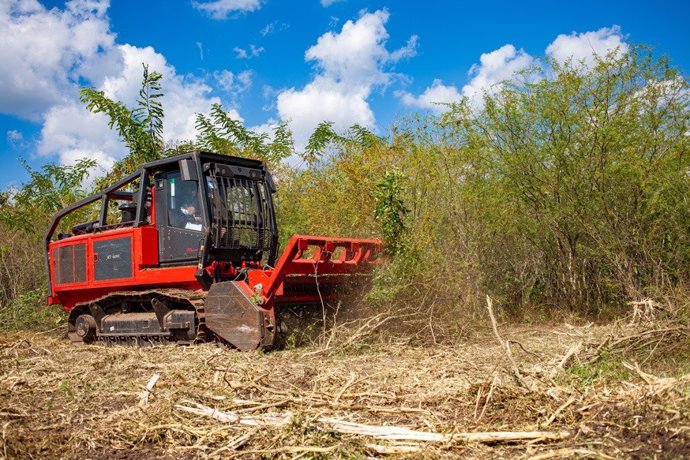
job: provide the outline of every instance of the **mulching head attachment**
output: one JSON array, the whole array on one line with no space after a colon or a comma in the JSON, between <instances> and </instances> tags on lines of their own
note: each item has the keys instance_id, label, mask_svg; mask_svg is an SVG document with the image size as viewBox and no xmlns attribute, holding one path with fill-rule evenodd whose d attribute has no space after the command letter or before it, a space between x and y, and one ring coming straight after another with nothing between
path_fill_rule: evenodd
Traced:
<instances>
[{"instance_id":1,"label":"mulching head attachment","mask_svg":"<svg viewBox=\"0 0 690 460\"><path fill-rule=\"evenodd\" d=\"M379 263L380 242L372 240L335 238L295 235L289 241L275 268L255 269L249 270L245 280L216 283L209 290L205 307L206 326L217 336L241 350L272 347L276 340L276 335L291 333L278 325L276 319L276 309L280 310L281 315L297 306L319 305L339 300L339 296L348 291L341 288L368 279L374 266Z\"/></svg>"}]
</instances>

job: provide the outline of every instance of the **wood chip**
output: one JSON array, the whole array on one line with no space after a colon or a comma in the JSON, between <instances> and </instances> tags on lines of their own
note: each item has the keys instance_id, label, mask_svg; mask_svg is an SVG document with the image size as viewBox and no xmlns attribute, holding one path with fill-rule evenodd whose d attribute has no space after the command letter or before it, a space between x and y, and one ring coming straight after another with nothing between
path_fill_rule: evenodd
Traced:
<instances>
[{"instance_id":1,"label":"wood chip","mask_svg":"<svg viewBox=\"0 0 690 460\"><path fill-rule=\"evenodd\" d=\"M147 404L150 396L152 393L153 389L160 378L160 374L154 373L150 379L144 390L140 394L139 405L142 406Z\"/></svg>"}]
</instances>

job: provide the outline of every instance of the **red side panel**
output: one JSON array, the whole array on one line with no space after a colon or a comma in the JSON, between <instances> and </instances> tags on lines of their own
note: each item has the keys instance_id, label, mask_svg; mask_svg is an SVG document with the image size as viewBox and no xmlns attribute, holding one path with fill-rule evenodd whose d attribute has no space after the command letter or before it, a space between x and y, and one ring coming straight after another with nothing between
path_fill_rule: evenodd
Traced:
<instances>
[{"instance_id":1,"label":"red side panel","mask_svg":"<svg viewBox=\"0 0 690 460\"><path fill-rule=\"evenodd\" d=\"M142 267L154 267L158 265L158 232L156 228L152 227L140 227L141 235L141 251L135 251L137 258L137 263Z\"/></svg>"},{"instance_id":2,"label":"red side panel","mask_svg":"<svg viewBox=\"0 0 690 460\"><path fill-rule=\"evenodd\" d=\"M201 288L194 276L196 265L165 268L156 268L158 264L158 250L157 229L151 225L141 227L116 229L97 233L76 236L50 243L50 267L53 284L53 296L49 298L49 304L62 304L68 311L78 303L88 301L117 290L127 290L144 289L151 287L176 287L195 290Z\"/></svg>"}]
</instances>

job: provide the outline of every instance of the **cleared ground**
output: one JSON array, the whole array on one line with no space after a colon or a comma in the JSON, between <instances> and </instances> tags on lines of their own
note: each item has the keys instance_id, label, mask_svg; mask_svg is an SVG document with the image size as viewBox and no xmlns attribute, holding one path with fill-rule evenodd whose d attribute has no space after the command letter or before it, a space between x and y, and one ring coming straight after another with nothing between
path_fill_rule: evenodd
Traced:
<instances>
[{"instance_id":1,"label":"cleared ground","mask_svg":"<svg viewBox=\"0 0 690 460\"><path fill-rule=\"evenodd\" d=\"M213 344L185 347L130 348L70 345L60 330L48 332L0 335L0 456L7 458L195 458L217 457L356 458L387 456L489 458L681 458L690 456L690 329L677 321L610 325L498 326L499 334L511 353L501 344L487 321L485 327L459 338L451 345L423 345L407 338L368 331L366 322L319 345L268 353L241 353ZM382 425L410 430L381 429ZM526 439L515 440L517 431Z\"/></svg>"}]
</instances>

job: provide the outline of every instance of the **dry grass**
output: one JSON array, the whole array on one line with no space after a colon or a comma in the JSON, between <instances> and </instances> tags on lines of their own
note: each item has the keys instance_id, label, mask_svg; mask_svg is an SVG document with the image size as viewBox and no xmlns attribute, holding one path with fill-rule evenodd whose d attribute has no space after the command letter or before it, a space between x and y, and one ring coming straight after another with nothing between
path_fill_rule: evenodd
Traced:
<instances>
[{"instance_id":1,"label":"dry grass","mask_svg":"<svg viewBox=\"0 0 690 460\"><path fill-rule=\"evenodd\" d=\"M658 367L667 349L675 356L688 348L687 328L669 332L649 333L666 328L662 325L518 327L498 326L530 391L514 380L513 366L487 323L487 328L454 345L415 346L399 338L359 341L356 347L347 338L330 340L328 348L311 347L267 353L239 353L211 343L194 347L118 348L70 345L58 331L48 334L7 334L0 336L0 456L11 458L211 458L222 457L347 458L377 457L389 454L414 458L531 458L685 457L690 454L690 370L687 358L668 362L664 370ZM514 431L568 431L567 439L484 443L470 443L452 436L444 442L389 441L356 434L344 434L320 421L333 418L346 422L403 427L426 432L444 433ZM185 412L179 406L196 407L200 405L260 423L256 426ZM640 364L652 351L654 366ZM568 350L580 350L564 361Z\"/></svg>"}]
</instances>

